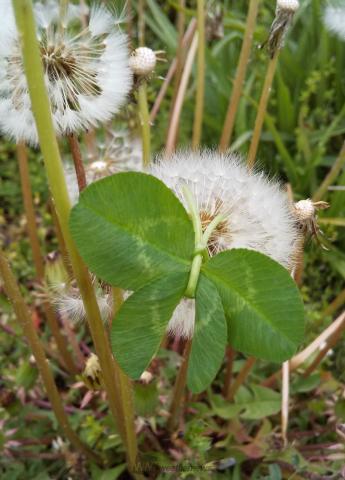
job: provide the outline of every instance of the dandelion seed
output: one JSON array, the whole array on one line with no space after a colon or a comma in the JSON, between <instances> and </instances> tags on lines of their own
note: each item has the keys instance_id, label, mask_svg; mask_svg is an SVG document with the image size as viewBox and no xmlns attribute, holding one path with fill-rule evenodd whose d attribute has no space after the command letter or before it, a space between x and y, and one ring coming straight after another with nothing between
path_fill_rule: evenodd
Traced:
<instances>
[{"instance_id":1,"label":"dandelion seed","mask_svg":"<svg viewBox=\"0 0 345 480\"><path fill-rule=\"evenodd\" d=\"M340 39L345 41L345 7L344 3L334 2L333 4L329 5L325 8L324 15L324 23L327 29L330 32L338 36Z\"/></svg>"},{"instance_id":2,"label":"dandelion seed","mask_svg":"<svg viewBox=\"0 0 345 480\"><path fill-rule=\"evenodd\" d=\"M258 251L274 259L290 271L295 267L295 244L300 235L286 195L277 182L268 180L264 174L249 171L242 162L239 156L232 154L223 154L205 150L200 152L179 152L168 158L160 158L151 168L151 173L164 182L188 209L183 194L183 186L187 186L194 196L204 232L214 218L220 214L225 218L219 224L209 239L208 248L209 255L213 256L222 251L237 248L245 248ZM177 308L168 326L168 331L188 338L192 335L194 324L194 301L184 300Z\"/></svg>"},{"instance_id":3,"label":"dandelion seed","mask_svg":"<svg viewBox=\"0 0 345 480\"><path fill-rule=\"evenodd\" d=\"M99 123L109 121L122 105L131 88L132 81L126 35L122 34L116 24L118 20L104 7L98 6L91 9L88 26L84 28L70 7L63 21L64 28L61 29L61 20L58 16L58 4L49 2L47 5L35 4L35 14L37 25L37 35L44 69L45 81L51 105L55 129L58 135L66 135L95 126ZM18 141L24 141L34 145L38 143L38 137L31 109L31 104L24 71L20 46L12 12L6 14L0 38L0 127L3 132ZM79 31L74 28L79 22ZM6 8L11 11L10 3Z\"/></svg>"}]
</instances>

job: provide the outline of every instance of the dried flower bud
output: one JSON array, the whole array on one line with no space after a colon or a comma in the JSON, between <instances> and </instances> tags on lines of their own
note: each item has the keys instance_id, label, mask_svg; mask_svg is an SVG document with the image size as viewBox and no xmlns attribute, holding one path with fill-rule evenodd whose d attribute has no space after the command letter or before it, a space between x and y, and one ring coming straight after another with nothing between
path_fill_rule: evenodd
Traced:
<instances>
[{"instance_id":1,"label":"dried flower bud","mask_svg":"<svg viewBox=\"0 0 345 480\"><path fill-rule=\"evenodd\" d=\"M271 26L268 39L266 43L267 45L267 49L272 59L283 46L285 37L289 28L291 24L295 13L299 7L299 3L298 0L278 0L277 2L276 13L275 18Z\"/></svg>"},{"instance_id":2,"label":"dried flower bud","mask_svg":"<svg viewBox=\"0 0 345 480\"><path fill-rule=\"evenodd\" d=\"M102 378L102 374L98 358L93 352L87 360L84 371L82 375L82 379L87 387L92 390L101 390L103 382Z\"/></svg>"},{"instance_id":3,"label":"dried flower bud","mask_svg":"<svg viewBox=\"0 0 345 480\"><path fill-rule=\"evenodd\" d=\"M149 75L154 71L157 61L157 57L155 52L149 48L145 47L140 47L133 51L130 57L129 62L130 67L135 75L141 76L145 76Z\"/></svg>"},{"instance_id":4,"label":"dried flower bud","mask_svg":"<svg viewBox=\"0 0 345 480\"><path fill-rule=\"evenodd\" d=\"M313 203L310 199L306 199L308 200L302 200L296 203L295 203L294 207L295 209L295 213L299 220L303 220L301 221L307 220L311 218L315 215L315 207Z\"/></svg>"}]
</instances>

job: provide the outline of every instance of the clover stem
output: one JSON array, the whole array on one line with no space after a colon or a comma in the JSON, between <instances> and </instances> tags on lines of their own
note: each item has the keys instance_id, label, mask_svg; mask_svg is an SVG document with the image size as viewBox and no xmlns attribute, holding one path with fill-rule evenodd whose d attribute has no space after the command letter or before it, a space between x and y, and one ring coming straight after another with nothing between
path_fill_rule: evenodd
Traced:
<instances>
[{"instance_id":1,"label":"clover stem","mask_svg":"<svg viewBox=\"0 0 345 480\"><path fill-rule=\"evenodd\" d=\"M172 432L176 427L178 422L179 414L181 407L187 378L188 364L190 354L192 345L192 339L188 339L185 345L184 350L183 356L182 363L175 382L170 410L170 416L167 425L167 429Z\"/></svg>"},{"instance_id":2,"label":"clover stem","mask_svg":"<svg viewBox=\"0 0 345 480\"><path fill-rule=\"evenodd\" d=\"M128 461L130 467L135 465L136 458L129 457L132 450L127 448L127 438L121 427L120 417L122 410L119 400L119 381L114 359L112 355L92 283L88 270L79 255L69 230L69 217L71 208L60 154L55 134L49 100L45 85L43 67L36 34L36 27L31 0L12 0L22 49L23 61L32 108L35 120L49 184L61 228L66 244L75 277L82 296L91 333L102 371L106 393L111 411L119 427L120 433L127 451Z\"/></svg>"},{"instance_id":3,"label":"clover stem","mask_svg":"<svg viewBox=\"0 0 345 480\"><path fill-rule=\"evenodd\" d=\"M33 324L30 312L21 294L16 280L2 251L0 249L0 274L4 282L4 288L5 292L12 304L18 321L23 329L24 334L27 339L33 354L39 371L41 375L46 392L59 425L66 437L75 448L81 452L92 461L98 463L102 463L101 458L82 442L73 430L70 425L61 400L56 384L43 348Z\"/></svg>"}]
</instances>

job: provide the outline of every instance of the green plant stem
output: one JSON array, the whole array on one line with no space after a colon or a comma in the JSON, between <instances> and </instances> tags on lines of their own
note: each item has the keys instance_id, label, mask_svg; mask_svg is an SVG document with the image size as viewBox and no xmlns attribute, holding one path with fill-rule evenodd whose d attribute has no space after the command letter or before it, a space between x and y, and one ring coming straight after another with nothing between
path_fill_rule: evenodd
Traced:
<instances>
[{"instance_id":1,"label":"green plant stem","mask_svg":"<svg viewBox=\"0 0 345 480\"><path fill-rule=\"evenodd\" d=\"M258 10L260 0L251 0L249 6L244 35L239 61L237 68L230 99L225 121L220 141L219 148L220 152L225 152L230 144L235 123L236 115L241 97L243 85L245 78L255 29Z\"/></svg>"},{"instance_id":2,"label":"green plant stem","mask_svg":"<svg viewBox=\"0 0 345 480\"><path fill-rule=\"evenodd\" d=\"M344 142L341 150L339 155L328 174L325 178L320 186L316 192L313 196L313 202L319 201L326 196L328 188L336 179L345 164L345 142Z\"/></svg>"},{"instance_id":3,"label":"green plant stem","mask_svg":"<svg viewBox=\"0 0 345 480\"><path fill-rule=\"evenodd\" d=\"M147 85L145 81L138 87L138 95L139 115L141 127L142 137L142 150L143 166L148 167L150 163L151 159L151 137L150 116L148 107L147 96Z\"/></svg>"},{"instance_id":4,"label":"green plant stem","mask_svg":"<svg viewBox=\"0 0 345 480\"><path fill-rule=\"evenodd\" d=\"M260 100L257 114L252 138L248 155L247 162L248 168L252 169L254 165L261 136L262 128L264 121L268 103L270 93L276 69L278 59L279 55L279 51L278 49L273 58L269 60L269 62L263 87Z\"/></svg>"},{"instance_id":5,"label":"green plant stem","mask_svg":"<svg viewBox=\"0 0 345 480\"><path fill-rule=\"evenodd\" d=\"M36 272L37 281L42 284L44 277L44 263L37 231L36 217L34 207L28 164L28 158L26 146L22 143L17 144L17 153L24 209L27 222L27 228L30 244L32 251L34 264ZM56 315L49 302L43 302L43 308L49 327L58 347L60 361L71 374L77 374L78 370L68 349L66 340L61 332Z\"/></svg>"},{"instance_id":6,"label":"green plant stem","mask_svg":"<svg viewBox=\"0 0 345 480\"><path fill-rule=\"evenodd\" d=\"M185 292L185 296L188 298L195 298L195 294L198 281L202 264L203 258L202 254L198 254L194 256L192 264L191 270L187 287Z\"/></svg>"},{"instance_id":7,"label":"green plant stem","mask_svg":"<svg viewBox=\"0 0 345 480\"><path fill-rule=\"evenodd\" d=\"M17 25L20 36L24 64L33 112L37 127L39 139L49 183L63 235L65 240L72 266L83 300L91 333L101 367L110 408L120 430L128 454L127 441L123 424L124 420L121 416L121 406L119 402L118 381L115 363L103 324L90 276L84 264L77 251L69 230L68 222L71 208L61 160L53 125L49 101L44 82L43 69L36 36L36 30L31 0L13 0ZM129 468L134 467L136 460L136 454L128 458Z\"/></svg>"},{"instance_id":8,"label":"green plant stem","mask_svg":"<svg viewBox=\"0 0 345 480\"><path fill-rule=\"evenodd\" d=\"M197 65L197 85L196 100L194 120L192 143L192 148L197 149L200 144L202 133L202 127L204 106L205 84L205 45L206 41L205 36L205 9L204 0L197 0L197 20L198 42Z\"/></svg>"},{"instance_id":9,"label":"green plant stem","mask_svg":"<svg viewBox=\"0 0 345 480\"><path fill-rule=\"evenodd\" d=\"M70 426L68 419L63 407L62 402L46 357L44 351L32 322L30 313L25 303L15 279L6 259L2 251L0 249L0 273L4 283L5 292L12 304L19 323L21 324L24 334L27 339L33 354L44 384L46 392L59 425L66 437L75 448L81 452L92 461L102 464L101 458L82 442Z\"/></svg>"},{"instance_id":10,"label":"green plant stem","mask_svg":"<svg viewBox=\"0 0 345 480\"><path fill-rule=\"evenodd\" d=\"M172 432L177 426L179 418L179 413L183 403L183 398L186 384L188 367L188 363L192 345L192 340L187 340L184 350L182 362L181 366L178 373L174 387L170 409L170 416L167 425L167 429Z\"/></svg>"}]
</instances>

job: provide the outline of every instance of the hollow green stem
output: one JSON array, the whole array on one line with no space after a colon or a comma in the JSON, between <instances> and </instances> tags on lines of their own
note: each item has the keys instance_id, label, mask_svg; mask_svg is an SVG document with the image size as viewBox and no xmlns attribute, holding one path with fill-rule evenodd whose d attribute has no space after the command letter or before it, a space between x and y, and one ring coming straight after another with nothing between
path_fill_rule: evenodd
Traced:
<instances>
[{"instance_id":1,"label":"hollow green stem","mask_svg":"<svg viewBox=\"0 0 345 480\"><path fill-rule=\"evenodd\" d=\"M201 243L202 235L202 226L200 217L196 203L193 195L189 188L185 184L182 189L182 192L187 204L193 225L195 236L195 245L197 249Z\"/></svg>"},{"instance_id":2,"label":"hollow green stem","mask_svg":"<svg viewBox=\"0 0 345 480\"><path fill-rule=\"evenodd\" d=\"M79 439L76 433L72 430L62 404L60 396L56 386L55 381L43 348L32 321L31 315L24 301L14 276L2 251L0 249L0 275L3 279L5 292L12 304L19 323L20 323L35 358L36 363L41 375L46 392L59 425L65 436L75 448L84 454L89 459L98 463L102 463L101 458Z\"/></svg>"},{"instance_id":3,"label":"hollow green stem","mask_svg":"<svg viewBox=\"0 0 345 480\"><path fill-rule=\"evenodd\" d=\"M150 115L148 107L147 96L147 85L145 81L139 86L138 93L138 97L139 115L141 127L142 139L142 150L143 166L146 167L150 164L151 156L151 136Z\"/></svg>"},{"instance_id":4,"label":"hollow green stem","mask_svg":"<svg viewBox=\"0 0 345 480\"><path fill-rule=\"evenodd\" d=\"M186 291L185 292L185 296L188 298L194 298L202 264L203 258L202 254L197 254L193 259L192 266Z\"/></svg>"},{"instance_id":5,"label":"hollow green stem","mask_svg":"<svg viewBox=\"0 0 345 480\"><path fill-rule=\"evenodd\" d=\"M127 447L127 439L121 423L121 407L118 390L119 382L114 360L103 324L95 294L89 273L77 251L69 230L68 220L71 208L61 160L53 124L49 100L45 87L42 63L36 36L36 29L31 0L13 0L13 3L23 56L23 62L31 101L32 109L35 119L49 184L58 217L75 276L84 302L88 322L99 360L103 375L105 387L111 411L114 416L126 447ZM129 467L134 466L136 461L136 454L130 457L127 449Z\"/></svg>"},{"instance_id":6,"label":"hollow green stem","mask_svg":"<svg viewBox=\"0 0 345 480\"><path fill-rule=\"evenodd\" d=\"M213 232L217 227L219 224L225 220L225 216L221 214L219 214L212 220L206 229L203 235L202 240L202 244L206 249L209 240Z\"/></svg>"}]
</instances>

